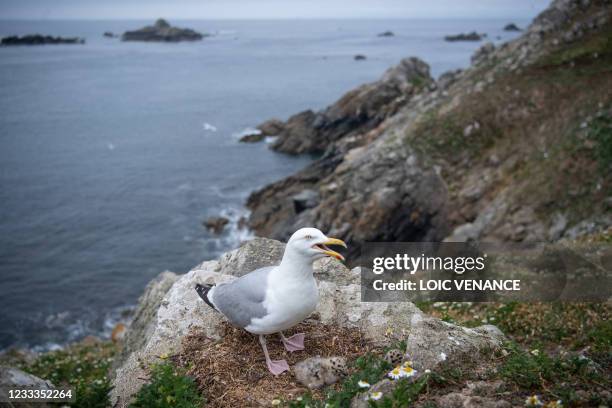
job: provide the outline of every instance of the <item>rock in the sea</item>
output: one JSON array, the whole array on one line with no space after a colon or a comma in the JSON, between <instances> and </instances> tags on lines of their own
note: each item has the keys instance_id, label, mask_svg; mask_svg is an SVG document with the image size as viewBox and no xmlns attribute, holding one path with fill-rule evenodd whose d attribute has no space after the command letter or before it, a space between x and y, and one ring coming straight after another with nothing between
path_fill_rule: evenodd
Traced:
<instances>
[{"instance_id":1,"label":"rock in the sea","mask_svg":"<svg viewBox=\"0 0 612 408\"><path fill-rule=\"evenodd\" d=\"M85 40L81 38L75 37L55 37L47 35L33 34L35 35L26 35L21 37L17 36L11 36L2 38L1 45L5 46L26 45L36 45L59 44L84 44Z\"/></svg>"},{"instance_id":2,"label":"rock in the sea","mask_svg":"<svg viewBox=\"0 0 612 408\"><path fill-rule=\"evenodd\" d=\"M296 364L293 369L296 379L305 386L311 389L317 389L327 385L332 385L344 377L348 374L348 369L345 357L331 357L323 358L318 356L306 359Z\"/></svg>"},{"instance_id":3,"label":"rock in the sea","mask_svg":"<svg viewBox=\"0 0 612 408\"><path fill-rule=\"evenodd\" d=\"M261 141L264 140L265 136L260 130L256 130L246 134L239 139L239 142L246 143L256 143Z\"/></svg>"},{"instance_id":4,"label":"rock in the sea","mask_svg":"<svg viewBox=\"0 0 612 408\"><path fill-rule=\"evenodd\" d=\"M224 231L225 226L229 223L229 219L225 217L219 216L213 216L206 219L203 224L207 229L215 234L219 234Z\"/></svg>"},{"instance_id":5,"label":"rock in the sea","mask_svg":"<svg viewBox=\"0 0 612 408\"><path fill-rule=\"evenodd\" d=\"M153 26L147 26L137 30L131 31L126 31L122 36L122 41L165 42L195 41L200 40L204 37L204 35L191 29L185 28L172 27L165 19L158 19Z\"/></svg>"},{"instance_id":6,"label":"rock in the sea","mask_svg":"<svg viewBox=\"0 0 612 408\"><path fill-rule=\"evenodd\" d=\"M383 32L378 34L378 37L393 37L394 35L395 34L391 31L385 31Z\"/></svg>"},{"instance_id":7,"label":"rock in the sea","mask_svg":"<svg viewBox=\"0 0 612 408\"><path fill-rule=\"evenodd\" d=\"M485 34L481 34L474 31L473 31L469 33L462 33L455 35L448 35L444 37L445 41L453 42L456 41L480 41L486 36Z\"/></svg>"},{"instance_id":8,"label":"rock in the sea","mask_svg":"<svg viewBox=\"0 0 612 408\"><path fill-rule=\"evenodd\" d=\"M107 38L112 38L119 37L112 32L108 31L107 31L103 33L103 36Z\"/></svg>"},{"instance_id":9,"label":"rock in the sea","mask_svg":"<svg viewBox=\"0 0 612 408\"><path fill-rule=\"evenodd\" d=\"M522 31L517 25L513 23L509 23L504 27L504 31Z\"/></svg>"},{"instance_id":10,"label":"rock in the sea","mask_svg":"<svg viewBox=\"0 0 612 408\"><path fill-rule=\"evenodd\" d=\"M365 60L368 58L364 55L360 54L356 54L354 57L355 62L356 61L360 61Z\"/></svg>"},{"instance_id":11,"label":"rock in the sea","mask_svg":"<svg viewBox=\"0 0 612 408\"><path fill-rule=\"evenodd\" d=\"M9 390L20 389L43 390L52 390L56 387L49 381L42 379L13 367L0 366L0 405L4 406L2 401L8 401L9 394ZM37 408L50 406L48 404L39 402L20 402L13 405L17 407L30 408L28 407ZM12 407L11 403L7 403L7 406Z\"/></svg>"}]
</instances>

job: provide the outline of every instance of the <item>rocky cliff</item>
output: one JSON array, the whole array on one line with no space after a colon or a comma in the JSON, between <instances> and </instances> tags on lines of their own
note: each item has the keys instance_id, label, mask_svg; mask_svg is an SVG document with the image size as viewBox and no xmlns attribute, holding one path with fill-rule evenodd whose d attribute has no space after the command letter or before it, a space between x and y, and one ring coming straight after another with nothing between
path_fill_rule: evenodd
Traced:
<instances>
[{"instance_id":1,"label":"rocky cliff","mask_svg":"<svg viewBox=\"0 0 612 408\"><path fill-rule=\"evenodd\" d=\"M253 193L249 198L250 225L259 235L282 239L301 226L312 225L348 241L355 254L363 241L482 240L502 242L545 241L577 236L610 227L612 202L612 161L610 129L612 118L612 81L611 10L609 1L556 0L540 14L518 39L497 48L488 42L475 53L467 70L446 73L434 82L425 63L415 58L405 59L376 82L361 86L320 112L305 111L276 126L278 137L271 148L288 154L321 153L321 157L303 170Z\"/></svg>"}]
</instances>

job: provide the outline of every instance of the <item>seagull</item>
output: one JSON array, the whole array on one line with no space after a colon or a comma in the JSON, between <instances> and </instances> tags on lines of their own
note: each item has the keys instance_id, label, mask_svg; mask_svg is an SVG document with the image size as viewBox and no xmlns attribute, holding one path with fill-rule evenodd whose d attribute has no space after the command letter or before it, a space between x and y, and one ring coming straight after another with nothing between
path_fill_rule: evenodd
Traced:
<instances>
[{"instance_id":1,"label":"seagull","mask_svg":"<svg viewBox=\"0 0 612 408\"><path fill-rule=\"evenodd\" d=\"M304 349L304 333L299 333L287 338L282 332L301 322L315 310L319 299L317 285L313 275L313 262L319 258L330 257L343 261L344 256L328 248L327 245L339 245L347 248L342 240L328 237L316 228L302 228L295 232L288 241L280 265L260 268L232 281L215 285L196 285L195 289L206 304L223 315L231 324L258 336L265 356L266 365L272 374L278 375L290 369L285 360L271 360L267 349L265 335L279 333L281 340L287 351L293 352Z\"/></svg>"}]
</instances>

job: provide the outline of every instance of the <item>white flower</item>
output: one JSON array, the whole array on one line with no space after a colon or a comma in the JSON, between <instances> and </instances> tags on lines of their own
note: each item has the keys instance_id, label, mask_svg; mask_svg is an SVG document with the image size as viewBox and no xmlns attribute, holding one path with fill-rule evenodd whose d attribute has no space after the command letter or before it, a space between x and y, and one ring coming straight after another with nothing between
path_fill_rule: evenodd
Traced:
<instances>
[{"instance_id":1,"label":"white flower","mask_svg":"<svg viewBox=\"0 0 612 408\"><path fill-rule=\"evenodd\" d=\"M381 399L383 395L383 393L381 392L372 392L367 398L366 396L366 400L372 400L376 401Z\"/></svg>"},{"instance_id":2,"label":"white flower","mask_svg":"<svg viewBox=\"0 0 612 408\"><path fill-rule=\"evenodd\" d=\"M525 401L525 406L530 407L538 407L543 405L541 401L537 395L531 395L533 396L529 396Z\"/></svg>"},{"instance_id":3,"label":"white flower","mask_svg":"<svg viewBox=\"0 0 612 408\"><path fill-rule=\"evenodd\" d=\"M409 366L402 366L400 370L402 377L411 377L415 375L416 374L416 370Z\"/></svg>"},{"instance_id":4,"label":"white flower","mask_svg":"<svg viewBox=\"0 0 612 408\"><path fill-rule=\"evenodd\" d=\"M370 384L366 381L361 380L358 382L358 386L361 388L369 388L370 386Z\"/></svg>"},{"instance_id":5,"label":"white flower","mask_svg":"<svg viewBox=\"0 0 612 408\"><path fill-rule=\"evenodd\" d=\"M391 371L388 374L389 377L393 379L398 379L403 376L401 370L400 366L396 367Z\"/></svg>"},{"instance_id":6,"label":"white flower","mask_svg":"<svg viewBox=\"0 0 612 408\"><path fill-rule=\"evenodd\" d=\"M540 352L538 349L535 349L531 351L531 354L535 356L538 356Z\"/></svg>"},{"instance_id":7,"label":"white flower","mask_svg":"<svg viewBox=\"0 0 612 408\"><path fill-rule=\"evenodd\" d=\"M445 361L447 357L447 356L443 351L442 353L441 351L440 356L441 361Z\"/></svg>"},{"instance_id":8,"label":"white flower","mask_svg":"<svg viewBox=\"0 0 612 408\"><path fill-rule=\"evenodd\" d=\"M303 397L299 396L295 399L298 401L302 401L303 399Z\"/></svg>"},{"instance_id":9,"label":"white flower","mask_svg":"<svg viewBox=\"0 0 612 408\"><path fill-rule=\"evenodd\" d=\"M430 369L426 369L424 372L427 374L430 374L431 372L431 370Z\"/></svg>"}]
</instances>

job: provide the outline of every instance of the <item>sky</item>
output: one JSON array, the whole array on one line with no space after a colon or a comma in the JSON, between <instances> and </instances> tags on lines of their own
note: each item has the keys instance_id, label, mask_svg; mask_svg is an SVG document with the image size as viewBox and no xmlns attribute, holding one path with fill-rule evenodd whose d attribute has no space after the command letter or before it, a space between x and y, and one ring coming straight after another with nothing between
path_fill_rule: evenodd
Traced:
<instances>
[{"instance_id":1,"label":"sky","mask_svg":"<svg viewBox=\"0 0 612 408\"><path fill-rule=\"evenodd\" d=\"M251 19L334 18L531 18L548 5L551 0L0 0L0 19L154 19L160 17L171 19Z\"/></svg>"}]
</instances>

